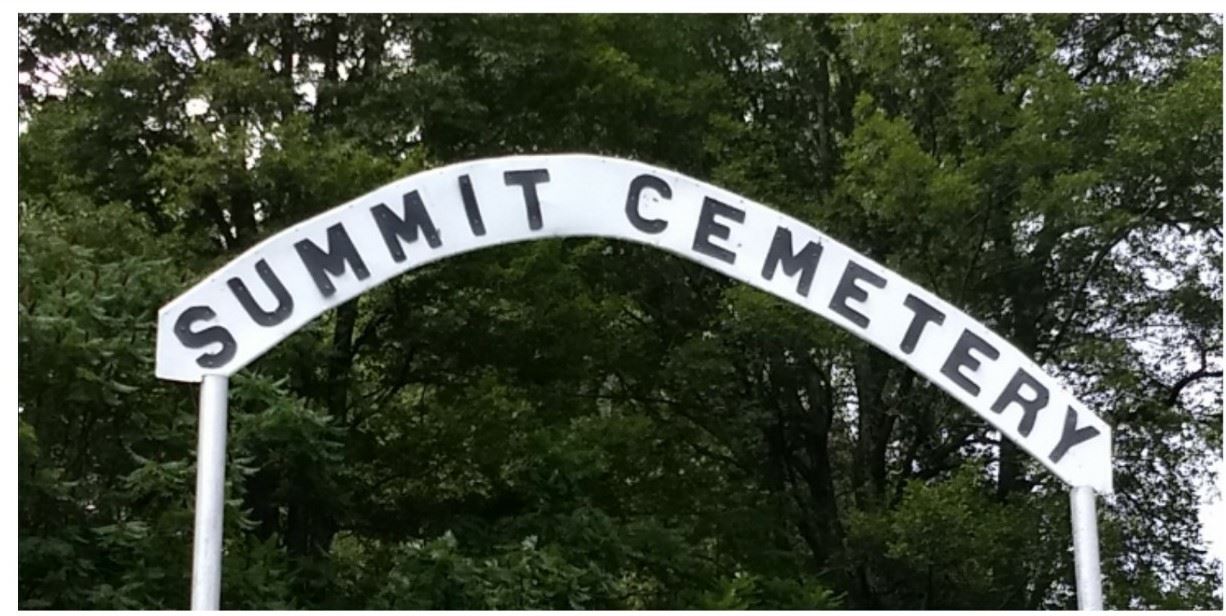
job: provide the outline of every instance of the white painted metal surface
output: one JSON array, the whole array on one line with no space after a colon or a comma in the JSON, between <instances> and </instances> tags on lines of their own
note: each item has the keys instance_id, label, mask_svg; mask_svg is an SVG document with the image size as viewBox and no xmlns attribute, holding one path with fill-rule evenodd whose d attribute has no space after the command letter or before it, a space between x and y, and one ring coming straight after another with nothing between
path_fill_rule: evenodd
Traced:
<instances>
[{"instance_id":1,"label":"white painted metal surface","mask_svg":"<svg viewBox=\"0 0 1226 616\"><path fill-rule=\"evenodd\" d=\"M208 375L203 378L200 395L197 459L197 477L193 550L191 605L192 610L219 610L224 510L225 465L227 432L228 376Z\"/></svg>"},{"instance_id":2,"label":"white painted metal surface","mask_svg":"<svg viewBox=\"0 0 1226 616\"><path fill-rule=\"evenodd\" d=\"M1070 493L1070 498L1077 597L1079 610L1103 610L1102 582L1096 508L1096 495L1089 486L1073 487Z\"/></svg>"},{"instance_id":3,"label":"white painted metal surface","mask_svg":"<svg viewBox=\"0 0 1226 616\"><path fill-rule=\"evenodd\" d=\"M666 170L634 162L586 155L545 155L487 159L440 168L402 179L279 233L246 252L161 309L157 345L157 376L172 380L202 382L192 598L192 609L218 609L220 596L228 377L320 314L401 273L453 255L497 245L550 237L597 236L643 243L682 256L800 306L831 321L890 354L954 396L1073 487L1071 499L1079 608L1102 609L1095 494L1112 492L1111 429L1023 353L961 311L894 272L798 220L718 188Z\"/></svg>"},{"instance_id":4,"label":"white painted metal surface","mask_svg":"<svg viewBox=\"0 0 1226 616\"><path fill-rule=\"evenodd\" d=\"M899 359L964 403L1072 486L1090 486L1101 493L1111 493L1111 429L1016 348L961 311L913 283L802 222L724 190L672 172L635 162L585 155L545 155L487 159L435 169L402 179L283 231L246 252L167 305L159 313L157 376L179 381L199 381L205 374L231 375L321 313L401 273L453 255L495 245L557 236L601 236L648 244L699 263L819 314ZM400 225L400 219L424 211L428 225ZM357 258L345 260L339 256L349 244Z\"/></svg>"}]
</instances>

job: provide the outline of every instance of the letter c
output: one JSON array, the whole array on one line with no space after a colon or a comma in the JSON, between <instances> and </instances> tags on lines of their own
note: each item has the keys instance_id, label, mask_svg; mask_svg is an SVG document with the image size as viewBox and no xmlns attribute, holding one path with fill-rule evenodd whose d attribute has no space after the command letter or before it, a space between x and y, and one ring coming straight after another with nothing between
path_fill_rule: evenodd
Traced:
<instances>
[{"instance_id":1,"label":"letter c","mask_svg":"<svg viewBox=\"0 0 1226 616\"><path fill-rule=\"evenodd\" d=\"M647 174L641 174L634 178L630 184L625 207L626 216L633 226L644 233L657 234L663 231L668 225L667 221L656 219L648 219L642 216L639 210L639 204L640 196L644 188L652 188L664 198L671 199L672 195L671 187L663 180L655 176Z\"/></svg>"}]
</instances>

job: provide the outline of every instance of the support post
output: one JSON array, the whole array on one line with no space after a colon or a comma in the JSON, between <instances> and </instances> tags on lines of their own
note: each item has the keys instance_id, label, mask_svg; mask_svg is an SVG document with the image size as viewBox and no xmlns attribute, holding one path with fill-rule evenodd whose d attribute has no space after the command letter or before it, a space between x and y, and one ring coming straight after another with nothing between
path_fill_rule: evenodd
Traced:
<instances>
[{"instance_id":1,"label":"support post","mask_svg":"<svg viewBox=\"0 0 1226 616\"><path fill-rule=\"evenodd\" d=\"M197 458L197 470L191 601L191 610L219 610L223 526L228 403L228 376L206 375L202 380L200 393Z\"/></svg>"},{"instance_id":2,"label":"support post","mask_svg":"<svg viewBox=\"0 0 1226 616\"><path fill-rule=\"evenodd\" d=\"M1078 610L1103 610L1102 586L1096 507L1096 496L1094 490L1087 486L1073 487L1070 493L1071 514Z\"/></svg>"}]
</instances>

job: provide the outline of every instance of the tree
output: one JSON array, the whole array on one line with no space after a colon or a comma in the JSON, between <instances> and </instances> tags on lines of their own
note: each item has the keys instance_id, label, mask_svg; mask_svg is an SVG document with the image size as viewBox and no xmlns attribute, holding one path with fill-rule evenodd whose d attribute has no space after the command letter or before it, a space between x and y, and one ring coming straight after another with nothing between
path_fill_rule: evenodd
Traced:
<instances>
[{"instance_id":1,"label":"tree","mask_svg":"<svg viewBox=\"0 0 1226 616\"><path fill-rule=\"evenodd\" d=\"M154 380L151 361L155 308L265 236L394 179L445 163L516 152L583 151L643 160L709 180L809 222L962 307L1055 372L1116 429L1117 494L1101 506L1109 607L1220 607L1221 572L1200 548L1196 492L1221 450L1221 23L1207 16L785 16L21 15L19 30L20 603L24 607L184 608L188 597L195 389ZM951 399L888 357L790 306L657 251L608 241L571 239L502 247L418 269L321 317L243 372L233 385L223 606L257 608L1035 608L1073 605L1067 500L1060 484Z\"/></svg>"}]
</instances>

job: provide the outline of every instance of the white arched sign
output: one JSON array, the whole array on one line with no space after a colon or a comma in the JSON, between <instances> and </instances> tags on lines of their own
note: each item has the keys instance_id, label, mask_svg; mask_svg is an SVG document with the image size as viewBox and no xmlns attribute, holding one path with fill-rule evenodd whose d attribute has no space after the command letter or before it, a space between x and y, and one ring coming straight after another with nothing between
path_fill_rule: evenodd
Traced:
<instances>
[{"instance_id":1,"label":"white arched sign","mask_svg":"<svg viewBox=\"0 0 1226 616\"><path fill-rule=\"evenodd\" d=\"M157 376L170 380L202 382L201 456L206 456L204 406L220 400L223 461L225 379L317 316L399 274L449 256L495 245L550 237L595 236L621 239L654 246L701 264L812 311L887 352L954 396L1070 485L1103 493L1112 492L1111 429L1023 353L963 312L906 279L800 221L729 192L670 171L631 161L586 155L542 155L486 159L426 171L392 183L289 228L257 245L160 309L157 345ZM202 542L198 501L197 542ZM210 381L219 383L218 391L207 391Z\"/></svg>"}]
</instances>

